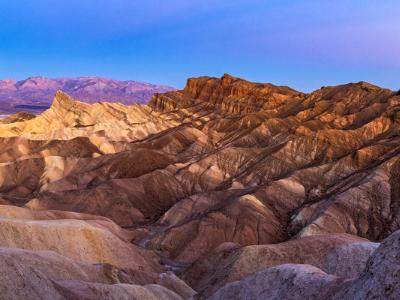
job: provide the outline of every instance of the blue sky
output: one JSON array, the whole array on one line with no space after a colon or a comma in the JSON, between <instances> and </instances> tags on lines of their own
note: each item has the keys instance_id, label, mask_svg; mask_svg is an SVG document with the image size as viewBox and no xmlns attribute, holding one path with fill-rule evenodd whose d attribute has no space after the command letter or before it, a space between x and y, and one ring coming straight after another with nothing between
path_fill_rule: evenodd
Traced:
<instances>
[{"instance_id":1,"label":"blue sky","mask_svg":"<svg viewBox=\"0 0 400 300\"><path fill-rule=\"evenodd\" d=\"M299 90L310 91L322 86L365 80L393 89L400 89L400 0L375 1L369 0L308 0L232 0L228 1L194 0L56 0L0 0L0 79L22 79L29 76L44 76L55 77L95 75L120 79L131 79L183 87L187 78L203 75L218 76L227 73L251 80L291 86Z\"/></svg>"}]
</instances>

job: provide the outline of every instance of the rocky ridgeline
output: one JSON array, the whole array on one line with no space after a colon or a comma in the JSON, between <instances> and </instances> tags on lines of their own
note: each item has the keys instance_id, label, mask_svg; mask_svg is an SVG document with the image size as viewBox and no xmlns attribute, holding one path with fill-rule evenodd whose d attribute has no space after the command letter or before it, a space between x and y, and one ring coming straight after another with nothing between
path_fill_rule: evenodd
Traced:
<instances>
[{"instance_id":1,"label":"rocky ridgeline","mask_svg":"<svg viewBox=\"0 0 400 300\"><path fill-rule=\"evenodd\" d=\"M397 256L400 224L400 97L393 92L364 82L324 88L309 94L269 84L253 83L224 74L222 78L203 77L189 80L184 90L155 95L148 105L124 105L116 103L83 103L62 92L58 92L50 108L38 116L19 114L0 121L0 261L3 280L0 289L6 291L5 299L24 299L29 295L34 299L108 299L110 294L116 299L146 298L153 299L187 299L191 297L221 299L346 299L399 298L400 290L396 278L400 262Z\"/></svg>"}]
</instances>

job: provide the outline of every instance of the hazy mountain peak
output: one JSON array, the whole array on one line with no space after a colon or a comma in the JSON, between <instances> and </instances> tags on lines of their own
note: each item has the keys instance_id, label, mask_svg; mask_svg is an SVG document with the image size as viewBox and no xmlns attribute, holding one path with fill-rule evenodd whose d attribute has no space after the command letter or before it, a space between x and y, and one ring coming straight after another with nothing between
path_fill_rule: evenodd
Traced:
<instances>
[{"instance_id":1,"label":"hazy mountain peak","mask_svg":"<svg viewBox=\"0 0 400 300\"><path fill-rule=\"evenodd\" d=\"M168 86L152 84L129 80L124 81L92 76L71 78L50 78L39 76L34 76L20 81L4 80L0 81L0 113L10 113L23 110L40 111L51 105L54 95L59 89L84 102L92 103L101 101L112 102L120 102L124 104L145 103L149 101L154 93L160 93L174 90L174 88Z\"/></svg>"}]
</instances>

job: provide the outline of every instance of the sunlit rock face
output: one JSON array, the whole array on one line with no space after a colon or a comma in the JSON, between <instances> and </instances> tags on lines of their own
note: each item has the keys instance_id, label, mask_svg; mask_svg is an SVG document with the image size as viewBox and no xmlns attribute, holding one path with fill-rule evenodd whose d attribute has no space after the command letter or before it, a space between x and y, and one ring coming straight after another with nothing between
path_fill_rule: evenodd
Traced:
<instances>
[{"instance_id":1,"label":"sunlit rock face","mask_svg":"<svg viewBox=\"0 0 400 300\"><path fill-rule=\"evenodd\" d=\"M118 299L126 297L179 299L192 297L222 299L276 299L277 295L286 295L287 299L343 297L364 299L373 294L384 295L386 280L383 274L395 274L386 249L400 227L400 97L393 92L364 82L324 88L309 94L270 84L253 83L228 75L218 78L205 77L190 79L183 90L154 95L148 105L126 105L106 102L90 104L79 101L64 92L57 92L50 108L39 115L17 114L0 120L0 248L0 263L22 270L21 282L14 280L10 271L4 271L8 281L27 288L17 295L21 298L44 285L37 299L92 299L102 299L111 293ZM368 273L375 259L385 266L385 271ZM390 296L397 295L397 284L392 284ZM394 241L389 251L400 250ZM106 280L102 273L106 272L114 280ZM33 273L40 274L40 280L32 279ZM369 292L368 284L377 286Z\"/></svg>"}]
</instances>

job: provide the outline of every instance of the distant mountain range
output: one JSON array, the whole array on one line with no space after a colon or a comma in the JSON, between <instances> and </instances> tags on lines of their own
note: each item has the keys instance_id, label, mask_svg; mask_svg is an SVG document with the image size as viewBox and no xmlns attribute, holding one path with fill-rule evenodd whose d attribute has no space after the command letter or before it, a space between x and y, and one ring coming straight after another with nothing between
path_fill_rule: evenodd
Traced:
<instances>
[{"instance_id":1,"label":"distant mountain range","mask_svg":"<svg viewBox=\"0 0 400 300\"><path fill-rule=\"evenodd\" d=\"M43 111L49 107L57 90L61 90L82 101L90 103L99 102L120 102L124 104L142 103L147 103L151 98L154 93L161 93L174 90L174 88L163 85L158 85L129 80L127 81L121 81L98 77L90 77L60 78L54 79L43 77L30 77L22 81L8 80L0 80L0 114L7 114L14 113L18 111L26 111L35 113Z\"/></svg>"}]
</instances>

